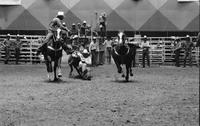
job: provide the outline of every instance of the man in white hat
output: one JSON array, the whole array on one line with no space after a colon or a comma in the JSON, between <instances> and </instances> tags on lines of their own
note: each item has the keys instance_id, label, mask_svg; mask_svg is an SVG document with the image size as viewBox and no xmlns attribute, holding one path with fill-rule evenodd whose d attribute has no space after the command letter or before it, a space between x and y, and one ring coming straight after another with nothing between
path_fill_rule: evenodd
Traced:
<instances>
[{"instance_id":1,"label":"man in white hat","mask_svg":"<svg viewBox=\"0 0 200 126\"><path fill-rule=\"evenodd\" d=\"M89 52L91 53L92 59L92 66L96 66L97 64L97 46L96 37L93 37L93 39L90 43L89 48Z\"/></svg>"},{"instance_id":2,"label":"man in white hat","mask_svg":"<svg viewBox=\"0 0 200 126\"><path fill-rule=\"evenodd\" d=\"M140 46L141 47L143 51L142 52L142 57L143 69L145 66L145 58L147 58L147 64L150 68L150 61L149 56L150 58L149 53L149 47L150 49L149 41L147 41L147 36L145 35L144 34L143 41Z\"/></svg>"},{"instance_id":3,"label":"man in white hat","mask_svg":"<svg viewBox=\"0 0 200 126\"><path fill-rule=\"evenodd\" d=\"M78 31L75 23L73 23L70 30L70 36L73 36L78 35Z\"/></svg>"},{"instance_id":4,"label":"man in white hat","mask_svg":"<svg viewBox=\"0 0 200 126\"><path fill-rule=\"evenodd\" d=\"M86 20L85 22L84 20L81 26L81 28L80 35L86 37L87 24Z\"/></svg>"},{"instance_id":5,"label":"man in white hat","mask_svg":"<svg viewBox=\"0 0 200 126\"><path fill-rule=\"evenodd\" d=\"M62 22L64 18L64 12L63 11L59 11L56 16L54 19L53 17L53 19L50 23L49 25L48 34L47 34L43 44L37 51L36 55L40 55L39 54L41 51L41 47L42 49L44 45L49 44L49 42L52 37L54 33L55 32L56 32L58 28L59 28L63 30L69 31L67 27L63 26Z\"/></svg>"},{"instance_id":6,"label":"man in white hat","mask_svg":"<svg viewBox=\"0 0 200 126\"><path fill-rule=\"evenodd\" d=\"M91 63L90 55L87 49L84 49L81 55L80 54L81 61L79 63L79 67L81 71L83 77L88 71L87 68L87 65L90 65Z\"/></svg>"},{"instance_id":7,"label":"man in white hat","mask_svg":"<svg viewBox=\"0 0 200 126\"><path fill-rule=\"evenodd\" d=\"M183 67L186 67L186 61L188 57L189 59L189 65L192 66L192 51L194 48L194 44L193 44L189 35L186 35L185 40L184 44L183 42L184 56L184 62Z\"/></svg>"}]
</instances>

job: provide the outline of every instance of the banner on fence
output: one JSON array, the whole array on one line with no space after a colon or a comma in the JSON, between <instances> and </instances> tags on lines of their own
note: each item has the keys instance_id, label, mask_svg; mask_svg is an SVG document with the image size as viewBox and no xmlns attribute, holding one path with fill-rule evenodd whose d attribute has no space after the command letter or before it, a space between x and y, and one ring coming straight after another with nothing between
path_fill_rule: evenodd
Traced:
<instances>
[{"instance_id":1,"label":"banner on fence","mask_svg":"<svg viewBox=\"0 0 200 126\"><path fill-rule=\"evenodd\" d=\"M21 5L21 0L0 0L0 5Z\"/></svg>"}]
</instances>

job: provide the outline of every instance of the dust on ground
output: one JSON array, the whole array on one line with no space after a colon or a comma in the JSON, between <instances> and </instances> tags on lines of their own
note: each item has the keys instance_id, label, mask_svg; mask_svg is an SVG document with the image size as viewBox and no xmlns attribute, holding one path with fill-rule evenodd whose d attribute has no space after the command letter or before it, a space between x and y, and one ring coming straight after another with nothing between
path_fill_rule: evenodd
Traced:
<instances>
[{"instance_id":1,"label":"dust on ground","mask_svg":"<svg viewBox=\"0 0 200 126\"><path fill-rule=\"evenodd\" d=\"M199 68L195 67L178 68L171 66L172 67L158 66L150 68L134 68L134 76L130 78L130 82L125 83L123 78L115 72L117 71L114 65L106 65L92 68L92 73L93 77L91 81L85 81L78 79L68 78L69 68L66 64L62 64L63 75L62 80L56 83L48 82L46 76L46 69L44 64L40 65L8 65L0 64L0 126L199 126ZM75 70L73 74L77 74Z\"/></svg>"}]
</instances>

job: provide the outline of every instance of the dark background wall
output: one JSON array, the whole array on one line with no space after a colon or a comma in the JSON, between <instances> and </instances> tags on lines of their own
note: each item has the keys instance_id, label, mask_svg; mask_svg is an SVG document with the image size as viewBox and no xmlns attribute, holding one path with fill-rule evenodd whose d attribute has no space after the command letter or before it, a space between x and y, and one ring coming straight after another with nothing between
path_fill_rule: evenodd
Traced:
<instances>
[{"instance_id":1,"label":"dark background wall","mask_svg":"<svg viewBox=\"0 0 200 126\"><path fill-rule=\"evenodd\" d=\"M72 23L80 23L84 20L94 28L95 28L97 23L97 19L102 12L106 12L107 18L108 34L115 35L117 30L123 30L127 32L128 36L132 36L135 34L146 34L150 36L161 36L180 35L184 36L186 34L196 35L199 30L199 2L188 2L180 3L175 0L22 0L20 5L10 6L0 5L0 34L5 34L9 32L15 34L15 33L26 34L46 34L46 30L51 19L61 10L65 12L65 21L68 27L70 27ZM95 15L96 11L98 15Z\"/></svg>"}]
</instances>

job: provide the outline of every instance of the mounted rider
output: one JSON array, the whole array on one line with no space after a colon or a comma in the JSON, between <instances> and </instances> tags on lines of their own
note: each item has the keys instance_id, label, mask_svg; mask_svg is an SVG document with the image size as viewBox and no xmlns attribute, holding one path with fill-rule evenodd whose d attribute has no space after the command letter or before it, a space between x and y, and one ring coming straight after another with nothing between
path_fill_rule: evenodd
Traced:
<instances>
[{"instance_id":1,"label":"mounted rider","mask_svg":"<svg viewBox=\"0 0 200 126\"><path fill-rule=\"evenodd\" d=\"M41 47L39 47L39 49L37 51L36 55L39 55L41 53L41 49L45 47L46 47L46 46L51 44L50 39L52 39L52 38L54 34L57 30L59 28L66 31L69 31L67 27L63 26L62 22L64 18L64 12L62 11L60 11L56 14L58 15L54 18L53 19L50 23L49 25L48 34L47 34L45 39Z\"/></svg>"}]
</instances>

